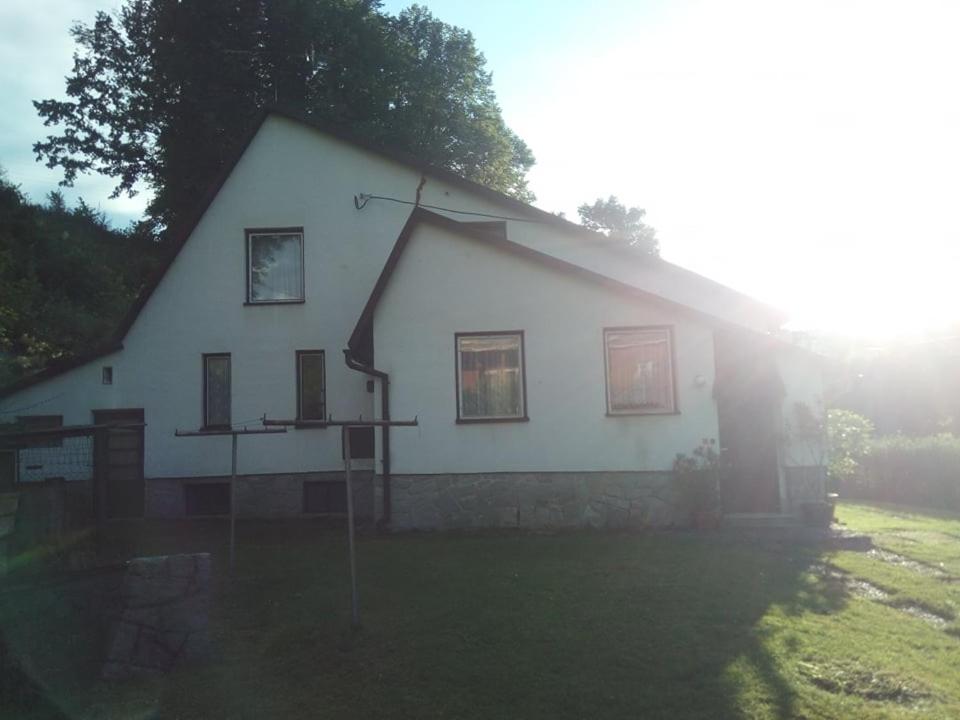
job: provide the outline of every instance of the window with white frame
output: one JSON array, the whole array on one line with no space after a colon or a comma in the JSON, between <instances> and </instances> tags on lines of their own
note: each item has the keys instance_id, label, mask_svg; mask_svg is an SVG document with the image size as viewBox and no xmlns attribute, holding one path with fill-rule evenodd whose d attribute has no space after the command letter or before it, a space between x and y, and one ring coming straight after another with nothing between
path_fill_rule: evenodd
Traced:
<instances>
[{"instance_id":1,"label":"window with white frame","mask_svg":"<svg viewBox=\"0 0 960 720\"><path fill-rule=\"evenodd\" d=\"M672 413L676 411L673 362L672 333L670 328L654 327L635 327L631 328L609 328L604 330L606 366L607 406L608 414L647 414Z\"/></svg>"},{"instance_id":2,"label":"window with white frame","mask_svg":"<svg viewBox=\"0 0 960 720\"><path fill-rule=\"evenodd\" d=\"M247 302L253 304L282 303L298 303L304 301L303 238L302 228L246 230L247 272Z\"/></svg>"},{"instance_id":3,"label":"window with white frame","mask_svg":"<svg viewBox=\"0 0 960 720\"><path fill-rule=\"evenodd\" d=\"M456 335L457 387L458 422L486 422L526 420L525 373L524 367L523 334L520 330L508 332L460 333Z\"/></svg>"}]
</instances>

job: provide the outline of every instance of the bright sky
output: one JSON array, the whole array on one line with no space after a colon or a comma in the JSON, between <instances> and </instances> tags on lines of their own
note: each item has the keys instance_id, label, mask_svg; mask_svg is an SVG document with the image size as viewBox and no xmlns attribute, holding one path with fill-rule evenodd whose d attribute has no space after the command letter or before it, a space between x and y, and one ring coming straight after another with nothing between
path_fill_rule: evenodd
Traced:
<instances>
[{"instance_id":1,"label":"bright sky","mask_svg":"<svg viewBox=\"0 0 960 720\"><path fill-rule=\"evenodd\" d=\"M664 257L788 310L797 327L869 335L932 329L960 321L960 216L955 210L960 188L960 4L949 2L885 2L724 0L720 2L553 1L545 2L426 0L437 17L472 30L486 56L508 124L531 146L539 162L529 177L540 207L576 218L576 205L610 194L647 209L649 222L657 228ZM33 161L29 145L43 133L28 100L61 94L72 48L65 31L73 19L87 20L110 0L38 0L0 5L0 86L6 112L0 115L0 164L34 199L41 199L59 177ZM144 199L108 201L109 182L92 178L78 183L77 192L123 224L141 210ZM385 8L394 13L408 3L389 0Z\"/></svg>"}]
</instances>

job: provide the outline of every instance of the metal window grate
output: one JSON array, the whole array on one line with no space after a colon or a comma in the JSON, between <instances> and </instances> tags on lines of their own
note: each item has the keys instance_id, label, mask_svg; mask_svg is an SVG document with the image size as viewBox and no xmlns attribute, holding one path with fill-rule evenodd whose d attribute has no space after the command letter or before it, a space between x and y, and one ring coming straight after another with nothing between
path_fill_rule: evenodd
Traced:
<instances>
[{"instance_id":1,"label":"metal window grate","mask_svg":"<svg viewBox=\"0 0 960 720\"><path fill-rule=\"evenodd\" d=\"M184 485L185 512L187 516L222 515L227 515L230 511L230 500L229 483L196 483Z\"/></svg>"},{"instance_id":2,"label":"metal window grate","mask_svg":"<svg viewBox=\"0 0 960 720\"><path fill-rule=\"evenodd\" d=\"M303 512L315 514L326 513L347 513L346 486L345 482L339 481L304 481Z\"/></svg>"}]
</instances>

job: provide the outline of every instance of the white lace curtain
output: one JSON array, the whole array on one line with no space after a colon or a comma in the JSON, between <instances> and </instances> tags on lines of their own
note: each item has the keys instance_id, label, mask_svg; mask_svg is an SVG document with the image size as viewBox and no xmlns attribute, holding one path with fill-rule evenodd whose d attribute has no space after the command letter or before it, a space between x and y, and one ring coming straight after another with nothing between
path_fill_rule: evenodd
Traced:
<instances>
[{"instance_id":1,"label":"white lace curtain","mask_svg":"<svg viewBox=\"0 0 960 720\"><path fill-rule=\"evenodd\" d=\"M665 330L613 331L607 334L608 375L610 406L611 411L641 410L654 411L668 411L673 409L673 391L670 342L669 333Z\"/></svg>"},{"instance_id":2,"label":"white lace curtain","mask_svg":"<svg viewBox=\"0 0 960 720\"><path fill-rule=\"evenodd\" d=\"M302 236L298 234L261 234L250 236L250 300L254 302L259 301L303 300L302 243Z\"/></svg>"}]
</instances>

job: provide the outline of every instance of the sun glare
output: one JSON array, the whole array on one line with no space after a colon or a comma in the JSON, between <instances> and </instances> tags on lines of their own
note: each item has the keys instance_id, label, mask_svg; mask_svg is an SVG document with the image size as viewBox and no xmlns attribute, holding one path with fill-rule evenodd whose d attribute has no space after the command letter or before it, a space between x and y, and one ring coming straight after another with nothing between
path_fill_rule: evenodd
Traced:
<instances>
[{"instance_id":1,"label":"sun glare","mask_svg":"<svg viewBox=\"0 0 960 720\"><path fill-rule=\"evenodd\" d=\"M549 84L519 118L518 130L531 137L540 162L530 177L543 207L575 213L577 203L616 192L624 202L645 206L666 258L789 311L796 326L815 331L886 337L932 331L960 321L960 290L954 276L960 264L960 220L954 210L960 190L960 133L960 96L943 90L957 85L960 51L952 30L960 25L960 5L812 2L794 5L735 0L730 3L681 6L651 26L638 21L636 34L571 69L563 82L570 87L591 87L591 96L604 98L604 113L587 104L570 103ZM574 128L590 128L590 142L581 147L571 141Z\"/></svg>"}]
</instances>

